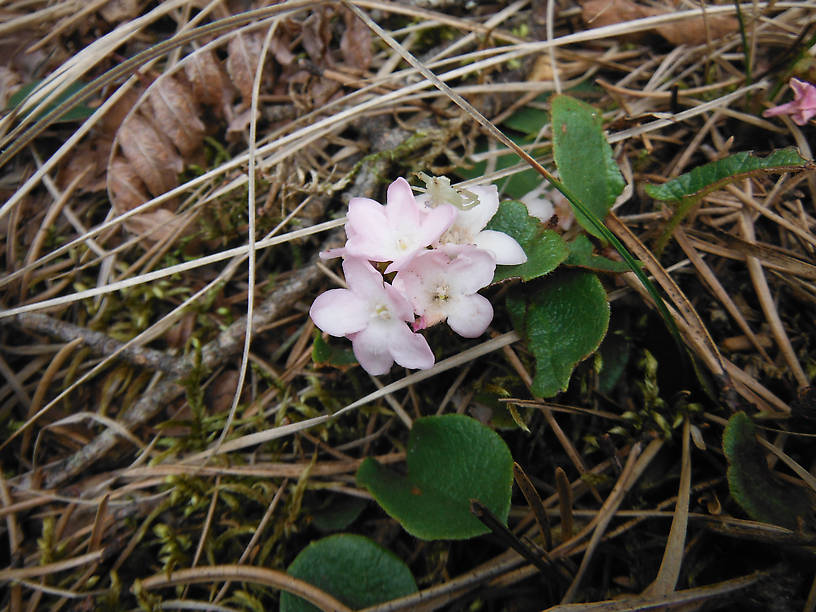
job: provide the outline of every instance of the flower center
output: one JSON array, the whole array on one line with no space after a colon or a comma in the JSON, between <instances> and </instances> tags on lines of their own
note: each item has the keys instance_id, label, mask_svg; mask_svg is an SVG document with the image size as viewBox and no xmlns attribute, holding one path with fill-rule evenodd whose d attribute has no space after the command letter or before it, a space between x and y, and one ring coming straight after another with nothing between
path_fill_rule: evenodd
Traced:
<instances>
[{"instance_id":1,"label":"flower center","mask_svg":"<svg viewBox=\"0 0 816 612\"><path fill-rule=\"evenodd\" d=\"M450 290L448 284L441 284L436 287L432 293L432 297L434 301L439 303L443 303L447 302L450 298Z\"/></svg>"},{"instance_id":2,"label":"flower center","mask_svg":"<svg viewBox=\"0 0 816 612\"><path fill-rule=\"evenodd\" d=\"M375 306L372 311L372 318L376 318L381 320L386 321L391 319L391 314L389 309L386 304L380 303Z\"/></svg>"}]
</instances>

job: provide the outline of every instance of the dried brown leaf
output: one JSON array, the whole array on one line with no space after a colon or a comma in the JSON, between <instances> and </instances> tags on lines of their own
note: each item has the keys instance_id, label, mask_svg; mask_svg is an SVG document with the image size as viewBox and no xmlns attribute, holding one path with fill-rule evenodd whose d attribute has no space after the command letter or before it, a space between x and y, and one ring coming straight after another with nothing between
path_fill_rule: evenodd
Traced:
<instances>
[{"instance_id":1,"label":"dried brown leaf","mask_svg":"<svg viewBox=\"0 0 816 612\"><path fill-rule=\"evenodd\" d=\"M229 411L238 383L239 375L237 370L226 370L217 377L210 386L208 390L207 397L210 407L210 414L222 414Z\"/></svg>"},{"instance_id":2,"label":"dried brown leaf","mask_svg":"<svg viewBox=\"0 0 816 612\"><path fill-rule=\"evenodd\" d=\"M118 156L111 162L108 172L108 186L114 210L119 214L137 207L149 199L142 181L127 160L122 157Z\"/></svg>"},{"instance_id":3,"label":"dried brown leaf","mask_svg":"<svg viewBox=\"0 0 816 612\"><path fill-rule=\"evenodd\" d=\"M345 63L349 66L364 72L370 67L373 58L372 51L372 34L370 29L348 9L344 9L343 16L346 26L341 38L340 47Z\"/></svg>"},{"instance_id":4,"label":"dried brown leaf","mask_svg":"<svg viewBox=\"0 0 816 612\"><path fill-rule=\"evenodd\" d=\"M184 157L188 157L202 145L205 127L199 118L200 111L194 101L191 88L176 78L168 75L161 78L152 84L149 90L147 101L152 111L151 118L157 130L166 135L173 143Z\"/></svg>"},{"instance_id":5,"label":"dried brown leaf","mask_svg":"<svg viewBox=\"0 0 816 612\"><path fill-rule=\"evenodd\" d=\"M181 235L184 230L184 219L168 210L160 208L136 215L125 222L126 229L131 233L142 237L147 241L154 243L172 239Z\"/></svg>"},{"instance_id":6,"label":"dried brown leaf","mask_svg":"<svg viewBox=\"0 0 816 612\"><path fill-rule=\"evenodd\" d=\"M661 26L657 28L658 33L674 45L698 45L719 39L738 30L738 23L735 18L728 16L714 16L705 18L696 18Z\"/></svg>"},{"instance_id":7,"label":"dried brown leaf","mask_svg":"<svg viewBox=\"0 0 816 612\"><path fill-rule=\"evenodd\" d=\"M727 16L715 16L689 19L655 28L656 32L674 45L686 44L697 45L720 38L737 30L737 20ZM630 0L588 0L581 2L583 19L591 27L596 28L634 20L646 17L674 12L674 7L645 6Z\"/></svg>"},{"instance_id":8,"label":"dried brown leaf","mask_svg":"<svg viewBox=\"0 0 816 612\"><path fill-rule=\"evenodd\" d=\"M150 122L138 114L134 114L121 125L118 134L118 141L124 155L130 163L134 171L141 179L147 187L148 191L155 197L179 185L177 174L183 169L183 163L181 158L175 150L169 140L157 131Z\"/></svg>"},{"instance_id":9,"label":"dried brown leaf","mask_svg":"<svg viewBox=\"0 0 816 612\"><path fill-rule=\"evenodd\" d=\"M111 144L111 139L103 137L97 137L79 144L75 149L65 164L61 167L57 176L57 186L63 190L69 185L80 175L86 175L77 188L79 192L94 193L106 189L106 173Z\"/></svg>"},{"instance_id":10,"label":"dried brown leaf","mask_svg":"<svg viewBox=\"0 0 816 612\"><path fill-rule=\"evenodd\" d=\"M251 118L251 108L246 108L242 110L238 109L233 113L232 119L229 122L227 130L227 137L229 140L233 140L236 134L243 134L247 132ZM260 117L260 112L256 112L256 118Z\"/></svg>"},{"instance_id":11,"label":"dried brown leaf","mask_svg":"<svg viewBox=\"0 0 816 612\"><path fill-rule=\"evenodd\" d=\"M230 41L227 49L228 55L226 62L226 69L232 82L239 91L242 98L242 106L246 107L250 105L255 75L262 50L262 41L258 33L245 34L239 33Z\"/></svg>"},{"instance_id":12,"label":"dried brown leaf","mask_svg":"<svg viewBox=\"0 0 816 612\"><path fill-rule=\"evenodd\" d=\"M307 17L303 24L302 39L302 44L310 58L314 63L320 66L329 66L333 65L333 61L328 50L329 44L331 40L331 24L330 22L331 10L325 7L315 11Z\"/></svg>"},{"instance_id":13,"label":"dried brown leaf","mask_svg":"<svg viewBox=\"0 0 816 612\"><path fill-rule=\"evenodd\" d=\"M630 0L587 0L581 3L583 20L592 28L602 27L655 15L661 13L659 9L640 5Z\"/></svg>"},{"instance_id":14,"label":"dried brown leaf","mask_svg":"<svg viewBox=\"0 0 816 612\"><path fill-rule=\"evenodd\" d=\"M184 63L185 73L192 86L194 100L205 105L212 106L217 113L221 114L226 104L231 101L234 91L221 63L212 51L199 51L187 58Z\"/></svg>"}]
</instances>

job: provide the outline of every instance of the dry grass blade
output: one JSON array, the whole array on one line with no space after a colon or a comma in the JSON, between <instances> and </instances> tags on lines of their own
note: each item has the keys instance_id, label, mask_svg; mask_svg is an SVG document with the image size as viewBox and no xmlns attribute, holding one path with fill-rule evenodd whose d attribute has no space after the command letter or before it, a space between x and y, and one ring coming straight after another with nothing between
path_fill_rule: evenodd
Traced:
<instances>
[{"instance_id":1,"label":"dry grass blade","mask_svg":"<svg viewBox=\"0 0 816 612\"><path fill-rule=\"evenodd\" d=\"M566 612L575 611L600 612L634 612L640 610L683 608L689 605L696 608L716 599L733 593L751 586L768 577L768 573L762 572L757 572L750 575L707 586L684 590L662 596L652 597L646 597L621 601L606 601L589 604L574 604L560 605L547 608L546 612Z\"/></svg>"},{"instance_id":2,"label":"dry grass blade","mask_svg":"<svg viewBox=\"0 0 816 612\"><path fill-rule=\"evenodd\" d=\"M649 443L645 450L641 453L637 447L633 448L621 473L615 485L594 520L575 537L555 549L554 553L563 549L573 547L575 543L592 529L592 534L588 543L579 568L572 583L562 598L562 603L568 603L573 600L596 549L607 527L615 515L626 494L631 488L649 465L664 443L658 439Z\"/></svg>"},{"instance_id":3,"label":"dry grass blade","mask_svg":"<svg viewBox=\"0 0 816 612\"><path fill-rule=\"evenodd\" d=\"M189 584L230 581L241 581L267 585L296 595L325 610L335 610L339 612L352 612L349 608L319 589L305 582L280 571L264 568L239 565L224 565L179 570L168 575L164 574L155 575L144 579L141 583L142 588L149 590Z\"/></svg>"},{"instance_id":4,"label":"dry grass blade","mask_svg":"<svg viewBox=\"0 0 816 612\"><path fill-rule=\"evenodd\" d=\"M669 595L676 587L682 565L688 524L691 482L690 424L687 418L683 423L681 468L679 488L676 507L663 557L655 580L644 592L644 597L649 598Z\"/></svg>"}]
</instances>

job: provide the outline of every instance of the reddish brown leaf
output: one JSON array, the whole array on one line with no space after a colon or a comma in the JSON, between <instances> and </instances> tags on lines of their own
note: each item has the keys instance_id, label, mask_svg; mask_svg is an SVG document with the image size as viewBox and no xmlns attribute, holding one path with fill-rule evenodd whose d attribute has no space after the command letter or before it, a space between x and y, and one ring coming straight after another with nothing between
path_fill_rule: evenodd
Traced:
<instances>
[{"instance_id":1,"label":"reddish brown leaf","mask_svg":"<svg viewBox=\"0 0 816 612\"><path fill-rule=\"evenodd\" d=\"M118 132L118 141L124 155L130 163L133 170L141 179L153 196L157 196L177 186L178 182L177 175L183 168L183 162L167 138L162 135L154 128L152 124L137 113L133 115L123 123Z\"/></svg>"},{"instance_id":2,"label":"reddish brown leaf","mask_svg":"<svg viewBox=\"0 0 816 612\"><path fill-rule=\"evenodd\" d=\"M343 15L346 26L341 38L340 47L345 62L348 66L364 72L370 67L372 60L372 33L365 23L349 10L344 8Z\"/></svg>"},{"instance_id":3,"label":"reddish brown leaf","mask_svg":"<svg viewBox=\"0 0 816 612\"><path fill-rule=\"evenodd\" d=\"M738 23L735 18L728 16L712 16L705 19L701 17L658 27L657 32L674 45L698 45L719 39L738 30Z\"/></svg>"},{"instance_id":4,"label":"reddish brown leaf","mask_svg":"<svg viewBox=\"0 0 816 612\"><path fill-rule=\"evenodd\" d=\"M184 65L186 75L192 85L194 99L202 104L214 107L217 113L221 114L226 104L231 101L234 91L221 63L212 51L200 51L193 54L185 60Z\"/></svg>"},{"instance_id":5,"label":"reddish brown leaf","mask_svg":"<svg viewBox=\"0 0 816 612\"><path fill-rule=\"evenodd\" d=\"M143 183L128 161L118 155L110 165L108 172L108 188L114 211L119 214L137 207L149 199Z\"/></svg>"},{"instance_id":6,"label":"reddish brown leaf","mask_svg":"<svg viewBox=\"0 0 816 612\"><path fill-rule=\"evenodd\" d=\"M634 20L650 16L673 12L676 8L667 6L645 6L630 0L586 0L581 2L583 19L591 27L595 28ZM733 17L717 16L718 17L697 18L657 27L656 32L675 45L685 44L694 45L702 44L710 40L715 40L737 30L737 22Z\"/></svg>"},{"instance_id":7,"label":"reddish brown leaf","mask_svg":"<svg viewBox=\"0 0 816 612\"><path fill-rule=\"evenodd\" d=\"M333 61L327 49L331 40L331 26L330 19L331 13L330 9L325 8L317 9L303 22L302 41L302 45L313 62L320 66L329 66L333 65Z\"/></svg>"},{"instance_id":8,"label":"reddish brown leaf","mask_svg":"<svg viewBox=\"0 0 816 612\"><path fill-rule=\"evenodd\" d=\"M162 77L152 84L148 92L147 101L152 111L151 118L156 129L168 137L184 157L188 157L201 146L205 128L199 117L199 110L193 99L192 92L188 86L172 76L167 75Z\"/></svg>"},{"instance_id":9,"label":"reddish brown leaf","mask_svg":"<svg viewBox=\"0 0 816 612\"><path fill-rule=\"evenodd\" d=\"M250 105L254 81L262 47L262 42L259 33L243 34L239 33L232 38L227 49L228 55L226 63L227 71L232 82L239 91L242 98L242 106L246 107Z\"/></svg>"},{"instance_id":10,"label":"reddish brown leaf","mask_svg":"<svg viewBox=\"0 0 816 612\"><path fill-rule=\"evenodd\" d=\"M184 220L167 209L160 208L135 215L125 222L126 229L131 233L142 237L152 243L173 239L181 235L184 230Z\"/></svg>"}]
</instances>

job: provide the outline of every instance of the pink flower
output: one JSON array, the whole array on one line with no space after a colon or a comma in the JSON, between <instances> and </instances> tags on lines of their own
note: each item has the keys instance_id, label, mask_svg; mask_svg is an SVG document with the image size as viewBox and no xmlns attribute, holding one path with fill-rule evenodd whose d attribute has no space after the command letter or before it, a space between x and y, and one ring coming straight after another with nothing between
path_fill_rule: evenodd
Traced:
<instances>
[{"instance_id":1,"label":"pink flower","mask_svg":"<svg viewBox=\"0 0 816 612\"><path fill-rule=\"evenodd\" d=\"M780 115L790 115L795 124L802 126L806 124L816 113L816 86L810 83L793 78L791 78L788 85L793 89L794 95L794 100L785 104L774 107L763 111L763 116L768 117Z\"/></svg>"},{"instance_id":2,"label":"pink flower","mask_svg":"<svg viewBox=\"0 0 816 612\"><path fill-rule=\"evenodd\" d=\"M386 273L397 271L419 252L434 243L452 223L456 215L454 207L448 204L429 210L416 201L410 186L404 178L398 178L387 189L387 204L383 206L375 201L367 198L352 198L349 204L348 221L346 225L347 241L344 248L331 251L328 256L348 255L378 262L392 261L386 269Z\"/></svg>"},{"instance_id":3,"label":"pink flower","mask_svg":"<svg viewBox=\"0 0 816 612\"><path fill-rule=\"evenodd\" d=\"M380 273L365 259L347 256L342 265L349 289L332 289L320 295L311 306L310 315L316 326L332 336L346 336L351 340L354 354L361 366L372 375L386 374L395 361L406 368L427 369L434 365L434 356L424 337L412 331L406 323L414 321L414 314L410 303L394 287L384 282Z\"/></svg>"},{"instance_id":4,"label":"pink flower","mask_svg":"<svg viewBox=\"0 0 816 612\"><path fill-rule=\"evenodd\" d=\"M406 267L399 271L394 280L394 285L411 303L420 318L414 329L424 328L446 320L453 331L465 337L474 338L484 333L493 318L493 310L489 300L475 292L492 282L496 263L494 256L488 251L471 246L461 246L449 245L421 252Z\"/></svg>"},{"instance_id":5,"label":"pink flower","mask_svg":"<svg viewBox=\"0 0 816 612\"><path fill-rule=\"evenodd\" d=\"M454 222L439 239L439 244L462 245L473 245L491 252L495 257L497 265L513 265L526 262L527 258L523 250L516 240L502 232L483 229L497 212L499 205L498 191L495 185L471 187L465 194L473 201L459 206ZM428 192L417 197L417 201L439 207L440 200L449 201L454 197L451 193L456 194L446 177L431 177L421 176L428 186Z\"/></svg>"}]
</instances>

